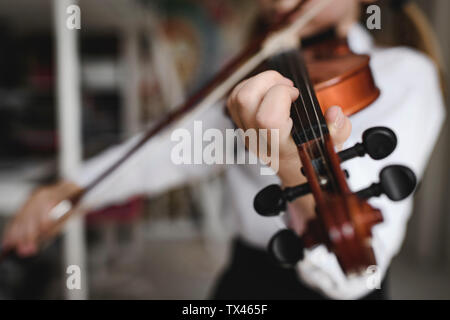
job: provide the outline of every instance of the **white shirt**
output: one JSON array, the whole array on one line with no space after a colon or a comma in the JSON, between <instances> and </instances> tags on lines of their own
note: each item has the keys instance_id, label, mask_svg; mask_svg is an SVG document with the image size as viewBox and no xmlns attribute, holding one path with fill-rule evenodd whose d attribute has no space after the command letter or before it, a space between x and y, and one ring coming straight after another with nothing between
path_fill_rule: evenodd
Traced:
<instances>
[{"instance_id":1,"label":"white shirt","mask_svg":"<svg viewBox=\"0 0 450 320\"><path fill-rule=\"evenodd\" d=\"M371 66L377 86L381 89L381 96L369 107L352 116L352 133L345 146L349 147L360 141L363 131L374 126L387 126L394 130L398 139L398 146L392 155L379 162L366 157L352 160L343 164L350 174L349 186L356 191L378 180L378 175L383 167L395 163L407 165L421 178L445 117L443 103L436 68L428 58L418 52L402 47L381 49L375 46L371 37L360 25L354 25L349 34L349 45L357 53L365 53L371 55ZM227 205L224 209L235 216L237 235L256 247L266 248L269 239L279 230L284 221L279 217L268 218L259 216L253 209L253 199L257 192L267 185L280 182L277 176L261 176L259 165L174 165L170 158L171 152L176 143L171 141L168 135L161 135L150 141L116 172L97 187L83 199L84 206L97 207L124 201L134 194L157 194L194 179L200 179L225 168L225 178ZM362 297L372 289L367 283L367 276L345 277L334 256L322 245L306 252L303 262L299 263L297 268L300 280L330 297L340 299L350 299ZM412 198L394 203L383 197L370 199L370 204L382 210L385 221L373 228L373 246L382 278L392 258L399 250L404 237L407 222L412 209ZM77 176L71 178L83 187L124 153L135 141L136 136L123 144L113 148L88 161ZM220 106L214 106L199 117L203 124L203 129L212 128L223 130L234 127ZM193 129L192 123L185 126L191 133Z\"/></svg>"}]
</instances>

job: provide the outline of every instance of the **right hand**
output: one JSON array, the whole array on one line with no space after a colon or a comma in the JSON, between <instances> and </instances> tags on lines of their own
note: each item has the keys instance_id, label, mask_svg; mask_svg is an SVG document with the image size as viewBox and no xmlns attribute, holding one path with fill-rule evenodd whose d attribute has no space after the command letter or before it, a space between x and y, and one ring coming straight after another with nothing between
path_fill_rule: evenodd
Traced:
<instances>
[{"instance_id":1,"label":"right hand","mask_svg":"<svg viewBox=\"0 0 450 320\"><path fill-rule=\"evenodd\" d=\"M7 226L5 230L2 242L2 248L5 250L14 250L20 256L24 257L36 254L38 250L39 239L42 235L47 233L51 230L53 234L58 232L61 227L57 225L56 221L52 220L50 216L50 212L57 204L73 195L81 190L79 186L71 182L66 181L62 181L49 186L41 187L35 190L23 206L14 216L11 221Z\"/></svg>"}]
</instances>

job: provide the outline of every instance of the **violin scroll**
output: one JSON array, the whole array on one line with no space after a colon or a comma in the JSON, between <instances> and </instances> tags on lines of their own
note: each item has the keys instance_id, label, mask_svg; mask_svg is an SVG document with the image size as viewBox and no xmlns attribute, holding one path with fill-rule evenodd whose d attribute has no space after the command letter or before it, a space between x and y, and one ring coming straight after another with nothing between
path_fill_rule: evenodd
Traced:
<instances>
[{"instance_id":1,"label":"violin scroll","mask_svg":"<svg viewBox=\"0 0 450 320\"><path fill-rule=\"evenodd\" d=\"M399 201L404 199L411 195L415 188L416 184L416 178L414 172L410 169L401 165L392 165L383 169L380 173L380 182L372 185L356 193L357 198L350 196L347 199L349 204L354 208L352 211L355 216L353 230L358 230L366 238L371 238L371 228L375 225L383 221L380 211L372 208L366 203L362 201L372 197L377 197L384 193L391 201ZM334 231L337 235L329 237L321 228L316 218L308 222L308 227L305 233L302 237L298 236L293 230L287 229L282 230L275 234L271 239L268 246L268 250L271 256L277 260L282 266L292 267L304 258L304 249L313 247L319 244L324 244L329 248L333 247L342 253L337 257L346 273L356 270L347 256L350 250L344 240L342 236L348 228L348 226L336 225ZM361 254L361 259L367 259L364 265L370 265L375 263L375 258L372 251L360 246ZM270 189L265 189L268 191L277 189L280 199L287 199L283 195L283 190L276 185L272 185ZM336 201L335 213L336 217L340 216L342 209Z\"/></svg>"},{"instance_id":2,"label":"violin scroll","mask_svg":"<svg viewBox=\"0 0 450 320\"><path fill-rule=\"evenodd\" d=\"M361 272L364 268L377 263L371 246L367 246L372 236L371 230L373 226L384 221L380 211L371 207L365 200L385 194L391 201L400 201L412 194L416 185L416 178L413 170L401 165L392 165L384 168L380 173L380 181L354 194L346 187L341 189L340 193L333 193L330 185L323 185L321 208L317 208L317 216L308 222L305 233L300 237L294 231L289 229L281 230L273 236L269 243L268 249L270 254L284 266L293 266L303 258L305 248L312 248L323 243L330 251L334 252L342 268L345 273ZM393 152L397 144L397 139L393 131L384 127L375 127L365 131L362 138L362 142L333 156L338 161L342 162L368 154L373 159L378 160L386 157ZM285 210L287 202L292 201L299 197L313 192L313 188L317 183L311 185L311 181L297 186L282 189L279 185L270 185L259 192L254 199L254 208L261 216L274 216ZM320 175L325 174L327 164L323 163L323 159L313 158L308 162L309 172L313 169ZM340 164L336 161L335 167L337 171ZM346 176L341 172L341 180ZM333 147L328 148L331 155Z\"/></svg>"},{"instance_id":3,"label":"violin scroll","mask_svg":"<svg viewBox=\"0 0 450 320\"><path fill-rule=\"evenodd\" d=\"M379 160L385 158L393 152L397 144L397 139L395 134L391 129L384 127L373 127L365 131L362 136L362 143L358 143L354 146L338 153L341 163L356 157L362 157L367 154L374 160ZM276 216L281 212L286 210L286 203L312 192L308 183L305 183L300 185L283 189L278 184L270 185L260 191L254 198L254 207L256 212L263 216ZM315 161L314 164L319 172L324 172L323 162ZM368 194L370 191L361 191L361 194ZM379 192L372 188L370 192ZM396 177L402 178L399 173ZM392 190L386 186L386 190ZM387 177L387 174L382 175ZM389 169L387 172L391 172Z\"/></svg>"}]
</instances>

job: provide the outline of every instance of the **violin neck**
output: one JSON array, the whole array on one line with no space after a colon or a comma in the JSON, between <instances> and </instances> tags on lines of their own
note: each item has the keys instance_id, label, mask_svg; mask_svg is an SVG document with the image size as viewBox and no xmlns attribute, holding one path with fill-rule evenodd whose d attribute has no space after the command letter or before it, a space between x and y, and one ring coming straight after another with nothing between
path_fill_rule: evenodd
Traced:
<instances>
[{"instance_id":1,"label":"violin neck","mask_svg":"<svg viewBox=\"0 0 450 320\"><path fill-rule=\"evenodd\" d=\"M293 120L293 126L292 135L295 142L298 146L317 139L321 140L329 134L327 125L319 104L312 84L308 73L302 53L297 49L293 49L279 54L269 59L268 64L269 68L278 71L285 77L290 79L294 82L294 86L298 89L300 93L298 99L292 103L291 112L291 117Z\"/></svg>"},{"instance_id":2,"label":"violin neck","mask_svg":"<svg viewBox=\"0 0 450 320\"><path fill-rule=\"evenodd\" d=\"M317 203L323 203L323 194L321 190L326 185L328 190L337 192L346 186L340 186L336 181L336 169L340 172L337 174L342 176L342 172L339 168L339 161L336 167L332 162L338 158L333 149L330 145L333 146L325 118L320 107L301 52L297 49L284 52L274 57L269 60L269 66L294 82L295 87L299 89L300 93L296 101L293 102L291 108L291 117L293 121L293 126L291 134L298 148L300 158L302 163L304 175L306 176L315 196Z\"/></svg>"}]
</instances>

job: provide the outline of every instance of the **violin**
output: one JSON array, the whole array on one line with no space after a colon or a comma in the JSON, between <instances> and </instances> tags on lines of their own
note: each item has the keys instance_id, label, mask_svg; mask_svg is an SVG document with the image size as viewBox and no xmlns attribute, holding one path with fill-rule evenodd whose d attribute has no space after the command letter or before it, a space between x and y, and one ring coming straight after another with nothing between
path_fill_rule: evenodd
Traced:
<instances>
[{"instance_id":1,"label":"violin","mask_svg":"<svg viewBox=\"0 0 450 320\"><path fill-rule=\"evenodd\" d=\"M372 266L377 264L371 244L371 228L384 220L381 212L368 204L367 199L385 194L392 200L397 201L404 199L412 193L416 184L416 177L409 168L399 165L390 166L382 170L379 183L374 184L363 190L353 193L347 184L346 179L348 174L341 169L341 163L367 154L374 160L383 159L393 152L397 144L395 133L389 128L377 127L366 130L363 135L362 142L349 149L336 153L323 114L330 106L339 105L347 115L353 114L368 106L379 96L380 92L376 86L369 65L369 56L353 54L343 40L333 40L316 47L305 49L304 55L298 48L283 52L270 58L267 63L267 67L277 71L294 82L294 86L300 90L299 98L291 105L291 117L293 121L292 137L297 146L302 165L301 172L306 177L308 182L298 186L283 189L278 185L270 185L258 193L254 200L254 209L263 216L274 216L285 210L288 202L310 193L314 196L316 207L316 216L308 222L305 233L301 237L289 229L282 230L273 236L269 243L269 252L284 265L293 266L304 257L304 250L323 244L329 251L334 252L344 274L362 273Z\"/></svg>"},{"instance_id":2,"label":"violin","mask_svg":"<svg viewBox=\"0 0 450 320\"><path fill-rule=\"evenodd\" d=\"M341 162L367 154L374 159L381 159L387 156L395 149L397 142L394 132L387 128L371 128L364 133L362 142L349 149L336 153L323 114L328 107L338 104L348 116L370 105L380 95L369 68L369 56L352 54L344 39L335 39L299 49L297 33L324 8L331 4L331 0L321 0L293 22L285 25L303 4L303 2L282 18L226 65L221 70L213 79L183 104L167 114L145 132L137 143L128 150L124 155L84 188L56 205L49 214L54 221L54 228L39 238L42 243L50 238L60 226L79 211L82 198L114 172L148 141L155 136L170 133L170 129L182 122L190 122L200 113L225 97L237 83L262 66L276 70L293 81L300 92L299 98L292 104L291 115L293 122L292 136L298 148L298 152L302 165L299 169L308 180L305 184L283 189L277 185L268 186L256 195L254 202L255 210L261 215L272 216L286 210L286 203L311 192L316 202L316 217L308 223L307 230L301 237L289 229L279 231L269 243L269 252L284 265L294 265L304 256L304 250L322 244L335 254L343 271L347 274L360 271L376 262L370 242L372 227L383 220L381 212L368 204L368 198L385 194L392 200L404 199L413 192L416 182L414 174L410 169L400 165L387 167L380 174L380 181L356 193L352 192L346 183L346 174L341 168ZM0 261L15 252L6 248L0 252Z\"/></svg>"}]
</instances>

